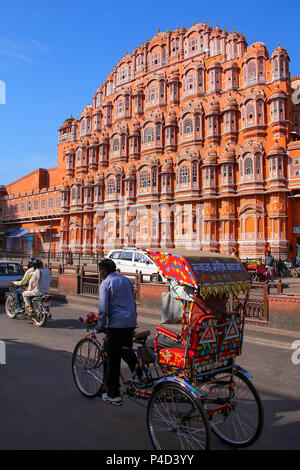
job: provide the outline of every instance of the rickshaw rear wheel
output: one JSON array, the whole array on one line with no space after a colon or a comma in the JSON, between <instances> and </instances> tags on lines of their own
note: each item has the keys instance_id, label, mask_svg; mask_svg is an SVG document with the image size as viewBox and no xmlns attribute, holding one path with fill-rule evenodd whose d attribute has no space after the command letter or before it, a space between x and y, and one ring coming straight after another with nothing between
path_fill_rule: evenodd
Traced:
<instances>
[{"instance_id":1,"label":"rickshaw rear wheel","mask_svg":"<svg viewBox=\"0 0 300 470\"><path fill-rule=\"evenodd\" d=\"M156 450L206 450L210 448L210 425L200 400L194 398L192 394L182 386L172 382L159 385L154 391L148 403L147 412L147 423L149 435L153 446Z\"/></svg>"},{"instance_id":2,"label":"rickshaw rear wheel","mask_svg":"<svg viewBox=\"0 0 300 470\"><path fill-rule=\"evenodd\" d=\"M94 339L89 336L78 342L74 349L72 360L72 370L75 383L79 391L85 396L89 398L94 398L100 395L103 389L104 368L105 354Z\"/></svg>"},{"instance_id":3,"label":"rickshaw rear wheel","mask_svg":"<svg viewBox=\"0 0 300 470\"><path fill-rule=\"evenodd\" d=\"M246 447L252 445L260 436L263 428L264 420L263 406L259 395L255 387L248 377L235 368L233 378L235 386L224 390L218 391L207 400L204 406L210 418L210 411L224 407L223 411L216 414L211 413L210 423L212 432L223 442L233 447ZM216 377L217 384L221 385L222 377ZM213 382L209 385L213 387Z\"/></svg>"}]
</instances>

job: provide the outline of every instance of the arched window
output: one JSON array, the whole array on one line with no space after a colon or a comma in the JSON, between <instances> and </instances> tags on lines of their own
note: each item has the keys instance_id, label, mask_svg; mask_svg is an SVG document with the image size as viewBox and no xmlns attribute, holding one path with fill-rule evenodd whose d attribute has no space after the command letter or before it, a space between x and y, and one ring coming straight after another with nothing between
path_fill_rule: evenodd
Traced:
<instances>
[{"instance_id":1,"label":"arched window","mask_svg":"<svg viewBox=\"0 0 300 470\"><path fill-rule=\"evenodd\" d=\"M116 106L116 115L119 116L123 116L124 114L125 108L124 97L120 97L117 101Z\"/></svg>"},{"instance_id":2,"label":"arched window","mask_svg":"<svg viewBox=\"0 0 300 470\"><path fill-rule=\"evenodd\" d=\"M144 59L143 54L139 54L136 59L136 71L139 71L143 69L143 64Z\"/></svg>"},{"instance_id":3,"label":"arched window","mask_svg":"<svg viewBox=\"0 0 300 470\"><path fill-rule=\"evenodd\" d=\"M256 154L255 157L255 173L257 178L260 178L261 176L261 156L258 154Z\"/></svg>"},{"instance_id":4,"label":"arched window","mask_svg":"<svg viewBox=\"0 0 300 470\"><path fill-rule=\"evenodd\" d=\"M148 143L154 141L154 128L152 127L147 127L144 132L144 143Z\"/></svg>"},{"instance_id":5,"label":"arched window","mask_svg":"<svg viewBox=\"0 0 300 470\"><path fill-rule=\"evenodd\" d=\"M253 61L252 61L248 64L247 69L247 75L248 83L256 80L256 63Z\"/></svg>"},{"instance_id":6,"label":"arched window","mask_svg":"<svg viewBox=\"0 0 300 470\"><path fill-rule=\"evenodd\" d=\"M113 150L114 152L119 150L119 139L117 138L116 137L113 141Z\"/></svg>"},{"instance_id":7,"label":"arched window","mask_svg":"<svg viewBox=\"0 0 300 470\"><path fill-rule=\"evenodd\" d=\"M150 187L151 183L151 179L150 172L146 170L140 173L140 188L146 188Z\"/></svg>"},{"instance_id":8,"label":"arched window","mask_svg":"<svg viewBox=\"0 0 300 470\"><path fill-rule=\"evenodd\" d=\"M189 71L191 72L188 72L185 78L185 94L187 95L195 93L195 75L194 71Z\"/></svg>"},{"instance_id":9,"label":"arched window","mask_svg":"<svg viewBox=\"0 0 300 470\"><path fill-rule=\"evenodd\" d=\"M244 161L244 175L247 177L249 177L253 175L253 161L251 157L246 157Z\"/></svg>"},{"instance_id":10,"label":"arched window","mask_svg":"<svg viewBox=\"0 0 300 470\"><path fill-rule=\"evenodd\" d=\"M147 100L148 107L149 106L153 106L159 103L159 88L157 83L148 87Z\"/></svg>"},{"instance_id":11,"label":"arched window","mask_svg":"<svg viewBox=\"0 0 300 470\"><path fill-rule=\"evenodd\" d=\"M117 194L120 194L121 192L121 177L119 174L117 177L117 182L116 186Z\"/></svg>"},{"instance_id":12,"label":"arched window","mask_svg":"<svg viewBox=\"0 0 300 470\"><path fill-rule=\"evenodd\" d=\"M189 134L193 132L193 123L192 119L188 118L184 120L183 125L183 130L184 134Z\"/></svg>"},{"instance_id":13,"label":"arched window","mask_svg":"<svg viewBox=\"0 0 300 470\"><path fill-rule=\"evenodd\" d=\"M184 165L180 167L179 176L179 184L183 184L190 183L190 169L188 166Z\"/></svg>"},{"instance_id":14,"label":"arched window","mask_svg":"<svg viewBox=\"0 0 300 470\"><path fill-rule=\"evenodd\" d=\"M171 45L171 56L178 54L179 48L179 38L174 38L173 40L172 38Z\"/></svg>"},{"instance_id":15,"label":"arched window","mask_svg":"<svg viewBox=\"0 0 300 470\"><path fill-rule=\"evenodd\" d=\"M152 68L156 68L156 67L160 66L160 53L157 51L156 51L152 53L151 58L151 66Z\"/></svg>"},{"instance_id":16,"label":"arched window","mask_svg":"<svg viewBox=\"0 0 300 470\"><path fill-rule=\"evenodd\" d=\"M193 183L197 183L198 177L198 173L197 164L195 163L193 163L192 168L192 181Z\"/></svg>"},{"instance_id":17,"label":"arched window","mask_svg":"<svg viewBox=\"0 0 300 470\"><path fill-rule=\"evenodd\" d=\"M255 120L255 112L254 103L251 101L247 103L246 108L247 125L252 124L254 124Z\"/></svg>"},{"instance_id":18,"label":"arched window","mask_svg":"<svg viewBox=\"0 0 300 470\"><path fill-rule=\"evenodd\" d=\"M107 183L107 193L110 194L114 194L116 189L115 183L115 179L112 177L110 178L109 179Z\"/></svg>"}]
</instances>

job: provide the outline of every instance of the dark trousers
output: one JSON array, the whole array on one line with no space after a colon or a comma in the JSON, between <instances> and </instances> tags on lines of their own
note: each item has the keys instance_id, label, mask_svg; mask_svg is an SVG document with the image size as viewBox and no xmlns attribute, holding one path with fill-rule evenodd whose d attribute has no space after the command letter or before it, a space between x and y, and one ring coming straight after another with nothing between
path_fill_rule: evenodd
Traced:
<instances>
[{"instance_id":1,"label":"dark trousers","mask_svg":"<svg viewBox=\"0 0 300 470\"><path fill-rule=\"evenodd\" d=\"M134 328L109 328L106 339L106 345L107 357L104 366L104 387L107 394L110 398L114 398L120 396L120 384L119 379L121 363L122 358L128 365L132 373L134 371L137 361L136 355L132 349L133 343L133 334Z\"/></svg>"},{"instance_id":2,"label":"dark trousers","mask_svg":"<svg viewBox=\"0 0 300 470\"><path fill-rule=\"evenodd\" d=\"M22 293L23 293L25 289L23 288L18 288L17 290L16 288L15 295L16 301L18 308L22 307Z\"/></svg>"}]
</instances>

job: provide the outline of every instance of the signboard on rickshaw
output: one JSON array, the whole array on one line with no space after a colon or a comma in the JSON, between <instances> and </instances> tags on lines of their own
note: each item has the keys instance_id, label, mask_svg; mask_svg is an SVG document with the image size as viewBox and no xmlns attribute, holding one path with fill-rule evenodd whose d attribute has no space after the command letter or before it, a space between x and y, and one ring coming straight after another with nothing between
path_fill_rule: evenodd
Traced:
<instances>
[{"instance_id":1,"label":"signboard on rickshaw","mask_svg":"<svg viewBox=\"0 0 300 470\"><path fill-rule=\"evenodd\" d=\"M158 267L165 278L169 280L175 280L179 283L197 288L199 288L200 295L204 298L211 295L223 295L224 293L246 291L250 289L250 277L247 271L239 259L231 256L222 255L215 253L201 253L197 255L193 252L182 250L172 253L172 251L165 252L153 250L148 250L148 254Z\"/></svg>"}]
</instances>

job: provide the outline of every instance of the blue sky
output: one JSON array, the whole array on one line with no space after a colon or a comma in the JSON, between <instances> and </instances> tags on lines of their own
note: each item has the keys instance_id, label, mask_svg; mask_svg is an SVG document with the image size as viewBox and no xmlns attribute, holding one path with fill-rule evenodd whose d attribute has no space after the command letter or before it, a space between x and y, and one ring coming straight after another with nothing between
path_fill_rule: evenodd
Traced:
<instances>
[{"instance_id":1,"label":"blue sky","mask_svg":"<svg viewBox=\"0 0 300 470\"><path fill-rule=\"evenodd\" d=\"M6 84L6 104L0 104L0 184L7 184L37 168L51 168L57 164L57 151L58 129L64 120L71 115L78 117L85 106L92 101L93 93L127 51L131 53L135 47L156 34L158 28L162 31L184 24L188 28L196 21L200 23L206 21L214 27L217 23L220 28L226 27L227 31L243 32L249 45L255 40L265 42L270 55L280 42L282 47L286 48L291 59L290 68L292 76L300 74L299 24L300 4L298 0L284 2L265 0L248 2L228 1L201 2L192 0L185 2L177 0L157 0L145 2L134 0L108 2L92 0L79 1L75 0L27 1L16 0L12 2L0 2L0 80Z\"/></svg>"}]
</instances>

